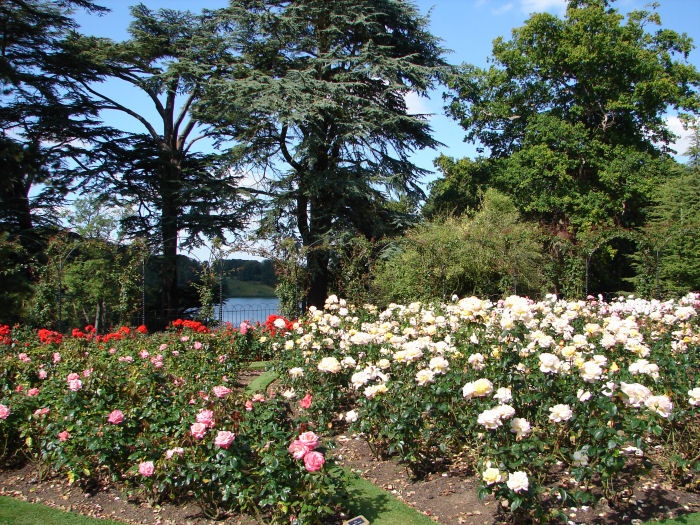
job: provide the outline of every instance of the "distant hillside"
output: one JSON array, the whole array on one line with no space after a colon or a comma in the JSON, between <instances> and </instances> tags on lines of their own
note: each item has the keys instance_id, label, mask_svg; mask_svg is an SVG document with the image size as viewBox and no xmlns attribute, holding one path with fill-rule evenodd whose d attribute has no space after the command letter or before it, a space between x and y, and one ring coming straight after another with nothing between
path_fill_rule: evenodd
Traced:
<instances>
[{"instance_id":1,"label":"distant hillside","mask_svg":"<svg viewBox=\"0 0 700 525\"><path fill-rule=\"evenodd\" d=\"M223 278L222 285L223 297L275 297L274 289L277 282L272 262L268 260L261 261L236 259L228 259L221 262L221 267L216 262L216 269L217 273L221 272ZM200 262L182 255L179 259L179 274L181 286L185 286L189 283L197 281L201 267ZM217 284L216 296L218 297L218 282ZM189 288L192 294L193 289Z\"/></svg>"},{"instance_id":2,"label":"distant hillside","mask_svg":"<svg viewBox=\"0 0 700 525\"><path fill-rule=\"evenodd\" d=\"M268 260L261 261L234 259L222 261L224 279L223 282L223 295L226 297L275 297L274 291L277 281L272 262Z\"/></svg>"}]
</instances>

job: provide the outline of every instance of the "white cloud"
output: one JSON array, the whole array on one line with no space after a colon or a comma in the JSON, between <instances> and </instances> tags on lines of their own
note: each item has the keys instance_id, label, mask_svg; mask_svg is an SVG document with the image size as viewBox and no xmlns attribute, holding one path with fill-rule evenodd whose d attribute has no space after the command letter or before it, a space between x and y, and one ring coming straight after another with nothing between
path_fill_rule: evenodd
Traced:
<instances>
[{"instance_id":1,"label":"white cloud","mask_svg":"<svg viewBox=\"0 0 700 525\"><path fill-rule=\"evenodd\" d=\"M426 102L426 99L421 97L414 91L409 91L404 97L405 101L407 105L407 113L410 115L426 115L431 116L432 112L429 108Z\"/></svg>"},{"instance_id":2,"label":"white cloud","mask_svg":"<svg viewBox=\"0 0 700 525\"><path fill-rule=\"evenodd\" d=\"M513 9L514 5L511 1L499 7L495 8L491 11L493 15L498 16L505 14L509 12Z\"/></svg>"},{"instance_id":3,"label":"white cloud","mask_svg":"<svg viewBox=\"0 0 700 525\"><path fill-rule=\"evenodd\" d=\"M676 151L676 157L681 158L690 147L691 145L692 130L686 129L680 119L676 116L670 116L665 119L667 127L677 136L677 138L674 143L670 144L671 148Z\"/></svg>"},{"instance_id":4,"label":"white cloud","mask_svg":"<svg viewBox=\"0 0 700 525\"><path fill-rule=\"evenodd\" d=\"M541 12L547 11L548 12L553 12L556 14L564 14L567 4L566 0L521 0L521 10L526 13Z\"/></svg>"}]
</instances>

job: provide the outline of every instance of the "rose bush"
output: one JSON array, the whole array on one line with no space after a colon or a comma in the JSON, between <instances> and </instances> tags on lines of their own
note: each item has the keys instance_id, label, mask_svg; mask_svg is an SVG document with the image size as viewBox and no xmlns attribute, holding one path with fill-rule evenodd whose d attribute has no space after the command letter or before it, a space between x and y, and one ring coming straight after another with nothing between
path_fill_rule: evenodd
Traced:
<instances>
[{"instance_id":1,"label":"rose bush","mask_svg":"<svg viewBox=\"0 0 700 525\"><path fill-rule=\"evenodd\" d=\"M355 307L331 296L322 310L311 309L305 318L277 344L285 349L277 369L286 392L312 394L309 417L333 426L343 419L351 431L363 434L378 456L397 456L418 476L437 470L457 456L471 464L484 481L480 491L508 501L510 510L546 521L552 508L592 501L596 492L613 498L620 487L620 472L626 468L645 468L651 452L678 482L689 483L700 468L696 452L700 439L698 428L699 364L698 294L691 294L677 301L648 301L630 297L607 303L599 299L566 302L550 296L540 303L516 295L494 303L472 297L441 304L390 305L382 312L371 306Z\"/></svg>"},{"instance_id":2,"label":"rose bush","mask_svg":"<svg viewBox=\"0 0 700 525\"><path fill-rule=\"evenodd\" d=\"M628 477L619 475L624 469L649 467L652 459L679 484L696 485L700 442L700 335L698 315L700 296L694 293L676 301L648 301L631 297L614 300L563 301L551 296L538 302L515 296L496 302L466 297L445 303L355 307L334 296L295 323L273 315L264 325L210 331L198 323L176 321L167 333L149 335L124 327L102 337L87 329L69 337L47 331L37 333L18 327L0 329L0 452L5 461L28 454L80 484L108 477L146 498L197 499L212 516L229 509L259 514L275 521L310 523L336 511L335 497L344 493L339 473L331 468L322 445L337 428L363 435L378 456L397 456L417 477L441 469L458 457L480 475L480 495L493 494L513 512L546 522L558 508L592 502L599 493L614 498ZM243 396L235 381L244 359L255 356L274 358L279 381L277 395Z\"/></svg>"},{"instance_id":3,"label":"rose bush","mask_svg":"<svg viewBox=\"0 0 700 525\"><path fill-rule=\"evenodd\" d=\"M0 347L0 460L5 464L14 458L31 457L46 470L65 475L70 483L88 485L104 481L120 484L125 491L153 502L168 498L177 501L195 500L213 517L229 511L250 513L271 522L316 523L337 512L345 493L339 472L325 463L323 440L312 432L309 417L297 418L288 400L281 396L246 396L236 381L250 340L274 337L266 327L246 327L244 335L228 326L213 334L200 323L177 321L166 333L147 335L145 330L122 328L108 335L96 335L91 331L74 330L69 337L45 330L33 334L17 327L7 330ZM301 463L289 454L289 444L299 437L312 455ZM275 337L282 337L286 329L275 325Z\"/></svg>"}]
</instances>

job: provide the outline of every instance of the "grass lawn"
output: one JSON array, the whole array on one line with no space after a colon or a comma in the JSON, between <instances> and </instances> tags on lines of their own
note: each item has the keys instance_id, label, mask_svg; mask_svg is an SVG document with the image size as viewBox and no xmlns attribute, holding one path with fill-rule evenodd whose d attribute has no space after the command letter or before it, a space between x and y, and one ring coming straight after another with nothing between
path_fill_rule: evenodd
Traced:
<instances>
[{"instance_id":1,"label":"grass lawn","mask_svg":"<svg viewBox=\"0 0 700 525\"><path fill-rule=\"evenodd\" d=\"M0 525L44 525L48 524L65 525L123 525L123 523L110 520L106 520L91 518L63 511L39 504L34 504L7 497L0 497Z\"/></svg>"}]
</instances>

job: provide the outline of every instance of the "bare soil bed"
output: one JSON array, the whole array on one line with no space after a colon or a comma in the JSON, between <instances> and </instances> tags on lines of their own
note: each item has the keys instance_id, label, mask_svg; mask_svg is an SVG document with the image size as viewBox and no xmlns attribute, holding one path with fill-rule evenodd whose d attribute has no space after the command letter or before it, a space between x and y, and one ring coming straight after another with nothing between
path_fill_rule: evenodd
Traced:
<instances>
[{"instance_id":1,"label":"bare soil bed","mask_svg":"<svg viewBox=\"0 0 700 525\"><path fill-rule=\"evenodd\" d=\"M506 514L498 511L501 503L490 497L480 501L477 497L478 481L472 472L457 463L449 466L444 472L432 474L422 480L413 480L405 468L393 460L380 461L375 459L365 441L355 436L338 435L333 453L340 465L356 473L442 525L496 525L505 523ZM65 478L51 477L40 479L36 465L27 464L19 468L0 470L0 494L39 503L93 517L108 518L132 524L165 525L200 525L225 524L256 525L256 521L250 517L230 516L218 521L211 521L205 517L196 503L151 505L129 497L113 486L108 485L93 487L88 491L69 485ZM692 512L700 512L700 494L676 488L657 471L633 476L633 490L621 491L612 501L602 500L596 507L565 508L568 523L609 525L621 523L639 523L655 518L669 518ZM241 386L250 382L259 372L249 371L240 378Z\"/></svg>"}]
</instances>

